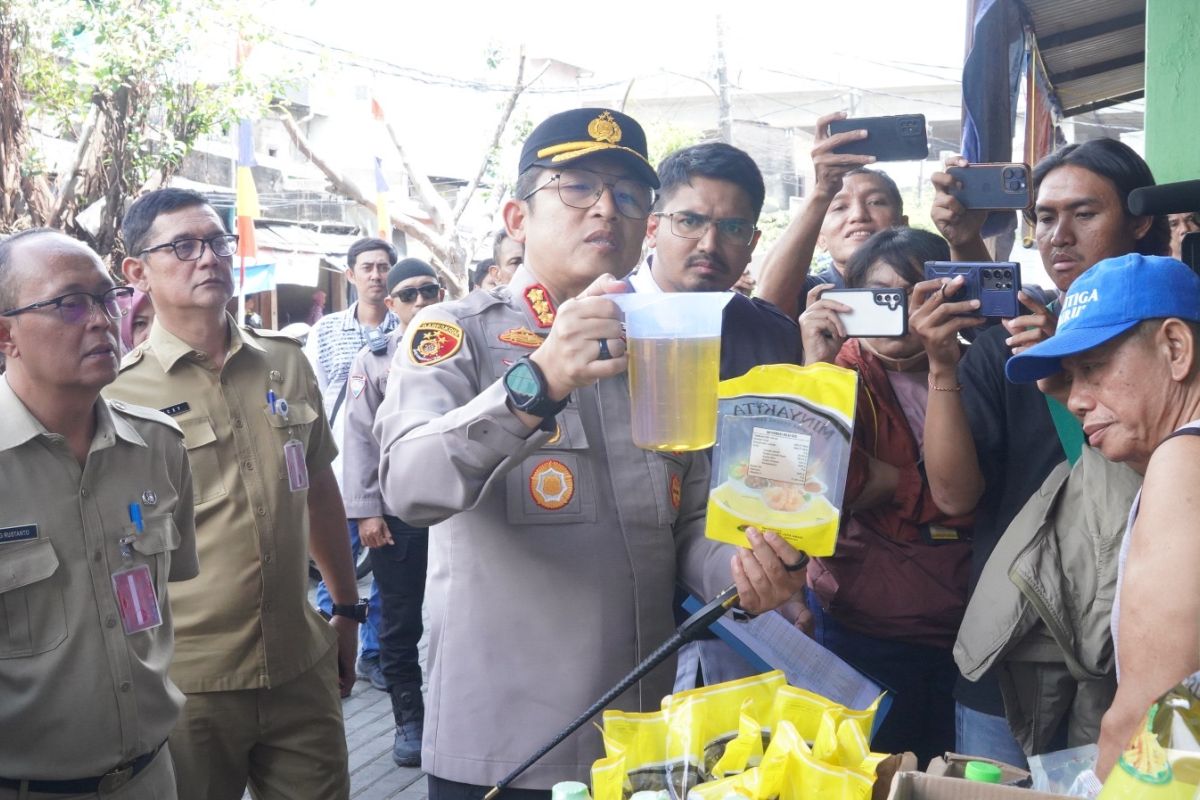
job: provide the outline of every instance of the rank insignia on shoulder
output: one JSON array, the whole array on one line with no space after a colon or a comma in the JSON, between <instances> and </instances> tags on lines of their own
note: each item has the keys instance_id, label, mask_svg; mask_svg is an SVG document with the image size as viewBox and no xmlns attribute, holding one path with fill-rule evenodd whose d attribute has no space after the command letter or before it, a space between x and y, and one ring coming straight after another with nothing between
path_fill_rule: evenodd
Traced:
<instances>
[{"instance_id":1,"label":"rank insignia on shoulder","mask_svg":"<svg viewBox=\"0 0 1200 800\"><path fill-rule=\"evenodd\" d=\"M539 284L533 284L527 288L524 294L524 298L535 318L539 328L550 328L554 322L556 311L548 291L545 287Z\"/></svg>"},{"instance_id":2,"label":"rank insignia on shoulder","mask_svg":"<svg viewBox=\"0 0 1200 800\"><path fill-rule=\"evenodd\" d=\"M459 351L462 345L464 334L461 328L451 323L436 321L426 321L419 324L411 336L409 347L409 355L414 364L421 365L432 365L448 359Z\"/></svg>"},{"instance_id":3,"label":"rank insignia on shoulder","mask_svg":"<svg viewBox=\"0 0 1200 800\"><path fill-rule=\"evenodd\" d=\"M365 375L352 375L349 379L349 389L350 393L353 398L358 398L361 394L365 386L366 379Z\"/></svg>"},{"instance_id":4,"label":"rank insignia on shoulder","mask_svg":"<svg viewBox=\"0 0 1200 800\"><path fill-rule=\"evenodd\" d=\"M498 337L500 341L518 346L535 349L541 345L544 339L533 331L525 327L520 327L507 330L502 333Z\"/></svg>"},{"instance_id":5,"label":"rank insignia on shoulder","mask_svg":"<svg viewBox=\"0 0 1200 800\"><path fill-rule=\"evenodd\" d=\"M549 459L536 466L532 471L529 478L529 490L532 498L539 507L548 510L558 510L568 505L573 497L575 489L574 475L566 465L557 460Z\"/></svg>"}]
</instances>

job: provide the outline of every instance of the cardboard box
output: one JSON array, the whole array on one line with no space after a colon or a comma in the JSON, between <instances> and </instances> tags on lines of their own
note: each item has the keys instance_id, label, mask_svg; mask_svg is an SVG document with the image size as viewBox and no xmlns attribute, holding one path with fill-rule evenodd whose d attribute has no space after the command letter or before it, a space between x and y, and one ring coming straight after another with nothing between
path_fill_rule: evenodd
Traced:
<instances>
[{"instance_id":1,"label":"cardboard box","mask_svg":"<svg viewBox=\"0 0 1200 800\"><path fill-rule=\"evenodd\" d=\"M888 800L1061 800L1061 796L1008 786L975 782L959 778L945 777L916 772L898 772L894 778Z\"/></svg>"},{"instance_id":2,"label":"cardboard box","mask_svg":"<svg viewBox=\"0 0 1200 800\"><path fill-rule=\"evenodd\" d=\"M872 792L872 800L887 800L895 774L907 771L913 771L918 769L918 762L915 754L908 752L891 755L879 763L876 768L876 777Z\"/></svg>"},{"instance_id":3,"label":"cardboard box","mask_svg":"<svg viewBox=\"0 0 1200 800\"><path fill-rule=\"evenodd\" d=\"M964 778L966 764L970 761L980 761L993 764L1001 769L1001 784L1008 786L1015 786L1027 788L1032 786L1032 779L1029 772L1006 763L982 757L962 755L948 752L944 756L935 758L931 761L926 770L927 774L939 777L958 778Z\"/></svg>"}]
</instances>

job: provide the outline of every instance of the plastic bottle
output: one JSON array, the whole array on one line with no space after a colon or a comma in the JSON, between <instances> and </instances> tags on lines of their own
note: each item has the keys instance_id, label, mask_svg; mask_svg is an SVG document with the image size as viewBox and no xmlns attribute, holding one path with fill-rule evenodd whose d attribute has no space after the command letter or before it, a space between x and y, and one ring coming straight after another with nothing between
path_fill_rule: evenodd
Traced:
<instances>
[{"instance_id":1,"label":"plastic bottle","mask_svg":"<svg viewBox=\"0 0 1200 800\"><path fill-rule=\"evenodd\" d=\"M1002 777L1002 773L1000 767L992 763L980 761L968 761L965 766L964 771L964 777L966 780L985 783L1000 784Z\"/></svg>"}]
</instances>

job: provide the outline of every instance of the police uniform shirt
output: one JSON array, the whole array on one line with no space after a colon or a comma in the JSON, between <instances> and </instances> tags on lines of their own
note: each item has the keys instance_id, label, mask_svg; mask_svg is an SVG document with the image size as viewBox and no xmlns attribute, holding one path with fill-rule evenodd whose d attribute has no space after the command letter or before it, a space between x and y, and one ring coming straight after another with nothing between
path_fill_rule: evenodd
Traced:
<instances>
[{"instance_id":1,"label":"police uniform shirt","mask_svg":"<svg viewBox=\"0 0 1200 800\"><path fill-rule=\"evenodd\" d=\"M229 316L230 348L221 370L215 370L206 354L194 350L155 321L148 340L125 357L118 380L105 391L106 395L165 410L183 430L194 477L197 544L204 573L172 596L176 622L176 655L170 675L186 693L275 687L307 671L334 644L334 633L307 601L309 523L306 491L291 492L283 446L292 439L300 442L310 477L330 464L337 451L327 424L315 378L296 340L273 331L241 328ZM268 391L287 403L287 414L271 413L267 401Z\"/></svg>"},{"instance_id":2,"label":"police uniform shirt","mask_svg":"<svg viewBox=\"0 0 1200 800\"><path fill-rule=\"evenodd\" d=\"M0 775L13 778L59 780L100 775L160 745L174 726L184 698L166 676L172 656L172 620L167 581L184 581L197 575L191 475L181 433L169 419L153 410L98 400L95 406L96 430L82 468L62 436L48 432L0 376L0 586L0 687ZM112 574L142 565L150 568L163 625L127 635L120 620ZM126 559L118 540L135 533L129 505L140 504L144 525ZM189 583L172 586L172 596Z\"/></svg>"},{"instance_id":3,"label":"police uniform shirt","mask_svg":"<svg viewBox=\"0 0 1200 800\"><path fill-rule=\"evenodd\" d=\"M373 432L375 415L383 399L393 357L403 333L403 328L397 328L388 335L386 352L375 354L368 348L364 348L356 355L348 373L346 398L344 404L345 423L343 441L344 480L342 486L343 498L348 519L395 516L387 507L380 490L378 477L379 457L379 444Z\"/></svg>"},{"instance_id":4,"label":"police uniform shirt","mask_svg":"<svg viewBox=\"0 0 1200 800\"><path fill-rule=\"evenodd\" d=\"M575 391L552 431L530 430L508 409L501 377L509 364L538 347L554 322L554 299L523 265L508 286L423 308L409 325L395 355L384 401L375 420L381 448L380 483L388 505L410 525L431 525L426 602L430 612L430 670L422 755L422 769L435 776L480 785L494 784L613 685L673 632L672 597L677 574L699 595L710 597L730 583L729 548L703 537L709 469L703 453L659 453L639 449L632 442L629 385L624 374ZM595 728L586 725L513 784L520 788L549 788L556 780L582 780L603 749ZM631 710L656 708L673 683L672 667L658 669L613 704Z\"/></svg>"}]
</instances>

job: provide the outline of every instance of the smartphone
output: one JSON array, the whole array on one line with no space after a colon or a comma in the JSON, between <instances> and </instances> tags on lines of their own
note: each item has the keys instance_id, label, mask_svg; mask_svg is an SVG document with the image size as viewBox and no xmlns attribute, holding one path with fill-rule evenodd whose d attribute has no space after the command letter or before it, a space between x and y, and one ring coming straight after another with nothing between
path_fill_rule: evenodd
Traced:
<instances>
[{"instance_id":1,"label":"smartphone","mask_svg":"<svg viewBox=\"0 0 1200 800\"><path fill-rule=\"evenodd\" d=\"M962 184L962 188L951 192L966 209L1006 210L1022 210L1032 205L1033 200L1029 177L1029 167L1022 163L997 163L993 164L972 164L966 167L949 167L946 172Z\"/></svg>"},{"instance_id":2,"label":"smartphone","mask_svg":"<svg viewBox=\"0 0 1200 800\"><path fill-rule=\"evenodd\" d=\"M821 299L828 299L849 306L854 311L838 315L848 336L880 338L905 336L908 328L908 297L904 289L878 288L828 290L821 294Z\"/></svg>"},{"instance_id":3,"label":"smartphone","mask_svg":"<svg viewBox=\"0 0 1200 800\"><path fill-rule=\"evenodd\" d=\"M829 124L830 135L856 130L865 130L869 133L866 138L835 148L833 152L845 154L872 155L879 161L926 160L929 152L925 118L923 114L904 115L835 120Z\"/></svg>"},{"instance_id":4,"label":"smartphone","mask_svg":"<svg viewBox=\"0 0 1200 800\"><path fill-rule=\"evenodd\" d=\"M1020 265L1016 262L926 262L924 266L926 279L964 277L964 285L947 299L956 302L978 299L981 307L968 315L1001 318L1013 318L1023 313L1017 294L1021 287Z\"/></svg>"}]
</instances>

